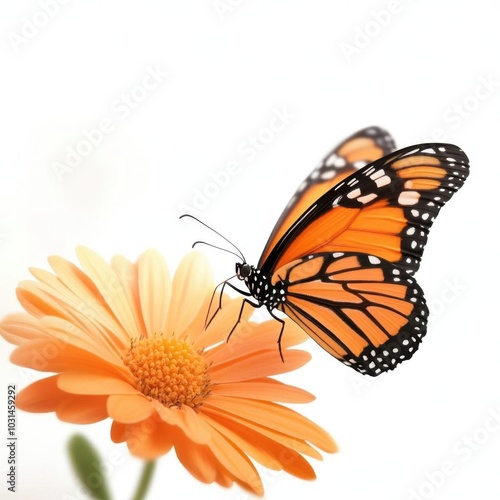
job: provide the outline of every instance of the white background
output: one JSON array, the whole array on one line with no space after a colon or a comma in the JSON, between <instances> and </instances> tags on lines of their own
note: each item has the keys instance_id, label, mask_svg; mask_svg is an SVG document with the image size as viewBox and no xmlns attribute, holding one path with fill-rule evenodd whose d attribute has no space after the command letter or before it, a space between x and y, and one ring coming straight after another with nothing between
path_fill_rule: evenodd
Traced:
<instances>
[{"instance_id":1,"label":"white background","mask_svg":"<svg viewBox=\"0 0 500 500\"><path fill-rule=\"evenodd\" d=\"M314 354L311 364L285 379L313 391L318 400L298 409L326 428L339 443L340 452L314 464L319 479L308 483L280 473L263 472L267 498L333 498L345 500L492 499L499 498L500 426L490 415L500 413L497 245L492 239L498 228L500 86L498 4L493 1L378 0L359 2L317 0L313 2L221 0L218 10L212 1L71 1L52 5L50 18L42 13L43 0L4 3L0 22L2 74L0 81L0 314L19 310L14 291L19 280L28 278L28 266L47 267L46 256L57 253L74 261L74 247L84 243L107 258L119 252L133 259L149 246L162 250L172 268L197 238L220 242L197 225L177 218L189 208L241 247L249 262L256 262L274 223L294 190L329 149L348 135L370 124L388 128L400 147L437 138L460 145L471 159L471 177L435 222L418 278L433 313L427 338L412 361L377 379L363 378L332 359L311 341L304 345ZM121 458L110 469L109 480L116 499L130 499L141 464L109 440L109 421L84 428L58 422L54 415L18 414L19 499L82 498L65 455L66 438L78 430L93 440L108 461L116 450ZM150 498L244 499L249 496L238 488L201 485L182 469L173 453L159 461ZM53 167L104 120L112 128L70 172L58 177ZM293 115L288 124L255 154L248 152L248 138L266 128L277 109ZM10 382L22 387L39 377L7 363L12 346L1 340L2 392ZM220 281L230 275L235 264L233 256L206 249ZM229 161L235 166L224 187L216 187L211 177L225 169ZM155 89L139 89L149 69L161 76ZM0 435L5 432L6 420L0 417ZM199 193L208 193L204 207ZM136 99L125 105L126 94ZM437 473L445 464L448 475ZM1 479L0 496L7 490Z\"/></svg>"}]
</instances>

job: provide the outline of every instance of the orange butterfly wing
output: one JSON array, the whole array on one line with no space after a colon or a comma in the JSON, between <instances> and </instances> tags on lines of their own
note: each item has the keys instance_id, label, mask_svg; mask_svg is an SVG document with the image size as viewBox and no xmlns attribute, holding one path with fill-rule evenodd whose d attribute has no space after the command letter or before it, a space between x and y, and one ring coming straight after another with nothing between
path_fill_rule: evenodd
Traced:
<instances>
[{"instance_id":1,"label":"orange butterfly wing","mask_svg":"<svg viewBox=\"0 0 500 500\"><path fill-rule=\"evenodd\" d=\"M320 164L304 181L290 200L273 230L268 240L260 260L259 267L267 257L271 250L290 227L303 213L309 207L331 188L353 173L358 169L373 161L386 155L395 149L395 144L391 136L381 128L372 126L361 130L351 136L334 149L322 160Z\"/></svg>"},{"instance_id":2,"label":"orange butterfly wing","mask_svg":"<svg viewBox=\"0 0 500 500\"><path fill-rule=\"evenodd\" d=\"M375 161L338 183L310 206L273 247L260 267L265 275L272 275L276 269L306 255L325 252L355 252L374 255L393 263L411 273L418 269L429 230L440 209L463 184L468 175L468 159L460 148L449 144L423 144L402 149Z\"/></svg>"},{"instance_id":3,"label":"orange butterfly wing","mask_svg":"<svg viewBox=\"0 0 500 500\"><path fill-rule=\"evenodd\" d=\"M413 355L426 332L428 312L423 293L411 274L418 269L430 228L441 208L463 184L469 173L468 159L461 149L451 144L424 144L408 147L376 159L361 169L348 174L356 165L356 154L378 156L379 151L355 136L346 142L353 150L338 148L354 163L348 168L339 161L340 155L325 159L319 169L309 177L286 208L267 243L257 269L245 263L237 264L237 277L246 282L249 292L244 294L257 300L256 308L265 305L270 312L278 308L303 327L310 336L330 354L362 373L374 376L389 370ZM335 162L342 167L340 171L333 170Z\"/></svg>"},{"instance_id":4,"label":"orange butterfly wing","mask_svg":"<svg viewBox=\"0 0 500 500\"><path fill-rule=\"evenodd\" d=\"M374 376L394 368L401 362L412 357L425 333L428 313L422 290L411 276L391 263L371 255L338 252L314 254L292 262L277 270L274 279L282 281L286 287L285 301L277 306L298 324L322 347L332 355L363 374Z\"/></svg>"}]
</instances>

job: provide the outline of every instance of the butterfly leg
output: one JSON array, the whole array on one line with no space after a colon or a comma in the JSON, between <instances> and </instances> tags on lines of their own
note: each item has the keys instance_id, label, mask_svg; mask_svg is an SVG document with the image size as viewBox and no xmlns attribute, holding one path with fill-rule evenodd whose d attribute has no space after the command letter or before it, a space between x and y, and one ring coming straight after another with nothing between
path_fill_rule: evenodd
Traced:
<instances>
[{"instance_id":1,"label":"butterfly leg","mask_svg":"<svg viewBox=\"0 0 500 500\"><path fill-rule=\"evenodd\" d=\"M239 289L230 283L226 280L218 284L215 288L208 308L207 313L205 324L205 330L209 326L215 317L222 308L222 300L224 289L226 285L230 287L242 295L247 296L251 296L251 294L245 291ZM217 289L222 285L219 298L219 302L218 306L216 310L209 320L208 319L209 314L212 307L213 302Z\"/></svg>"},{"instance_id":2,"label":"butterfly leg","mask_svg":"<svg viewBox=\"0 0 500 500\"><path fill-rule=\"evenodd\" d=\"M249 300L249 299L245 298L243 301L237 320L230 332L227 338L226 342L228 342L231 336L238 325L240 323L243 312L246 304L248 304L255 308L257 308L261 307L261 304L256 304ZM230 284L228 285L230 286L236 290L237 290L235 287ZM252 294L246 293L244 295L250 296Z\"/></svg>"},{"instance_id":3,"label":"butterfly leg","mask_svg":"<svg viewBox=\"0 0 500 500\"><path fill-rule=\"evenodd\" d=\"M279 351L280 357L283 363L284 363L284 359L282 351L281 342L282 337L285 325L285 321L282 319L278 317L273 314L272 309L268 309L269 312L272 317L281 324L281 327L277 342L279 347Z\"/></svg>"}]
</instances>

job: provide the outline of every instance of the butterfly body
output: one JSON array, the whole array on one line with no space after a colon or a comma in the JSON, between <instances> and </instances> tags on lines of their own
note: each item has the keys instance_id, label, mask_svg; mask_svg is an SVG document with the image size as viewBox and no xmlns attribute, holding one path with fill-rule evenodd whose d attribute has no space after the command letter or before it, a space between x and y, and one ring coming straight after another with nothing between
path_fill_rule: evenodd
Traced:
<instances>
[{"instance_id":1,"label":"butterfly body","mask_svg":"<svg viewBox=\"0 0 500 500\"><path fill-rule=\"evenodd\" d=\"M265 306L270 311L279 307L280 304L285 301L286 291L286 284L282 281L273 284L270 277L263 274L261 270L244 262L245 263L236 263L236 276L241 280L245 282L251 296L257 300L257 307Z\"/></svg>"},{"instance_id":2,"label":"butterfly body","mask_svg":"<svg viewBox=\"0 0 500 500\"><path fill-rule=\"evenodd\" d=\"M418 270L430 228L441 208L463 184L469 174L467 157L459 147L449 144L421 144L394 151L394 142L385 131L376 127L369 127L351 136L327 156L299 188L286 207L269 238L256 267L243 262L236 264L236 276L246 284L248 291L242 293L258 302L244 301L258 307L265 306L274 318L281 322L280 340L285 322L272 313L276 309L282 311L304 329L319 345L333 356L361 373L376 376L393 368L413 356L426 332L428 312L423 292L412 275Z\"/></svg>"}]
</instances>

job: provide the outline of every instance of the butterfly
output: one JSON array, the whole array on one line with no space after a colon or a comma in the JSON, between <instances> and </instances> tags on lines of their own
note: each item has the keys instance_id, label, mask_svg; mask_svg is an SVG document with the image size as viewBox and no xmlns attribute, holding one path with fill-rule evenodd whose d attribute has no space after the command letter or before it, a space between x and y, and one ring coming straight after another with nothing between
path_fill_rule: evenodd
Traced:
<instances>
[{"instance_id":1,"label":"butterfly","mask_svg":"<svg viewBox=\"0 0 500 500\"><path fill-rule=\"evenodd\" d=\"M246 304L265 308L281 325L278 341L280 345L285 323L274 311L280 310L302 327L320 346L333 356L360 373L375 376L393 369L399 364L413 356L426 332L428 312L423 292L413 275L418 270L430 228L441 208L463 184L469 173L468 158L460 148L452 144L429 143L411 146L395 151L395 143L387 132L377 127L368 127L352 135L327 155L300 186L289 202L275 226L265 246L257 266L248 265L243 256L236 264L236 277L246 283L247 291L238 289L228 281L223 282L246 296L231 335L240 321Z\"/></svg>"}]
</instances>

